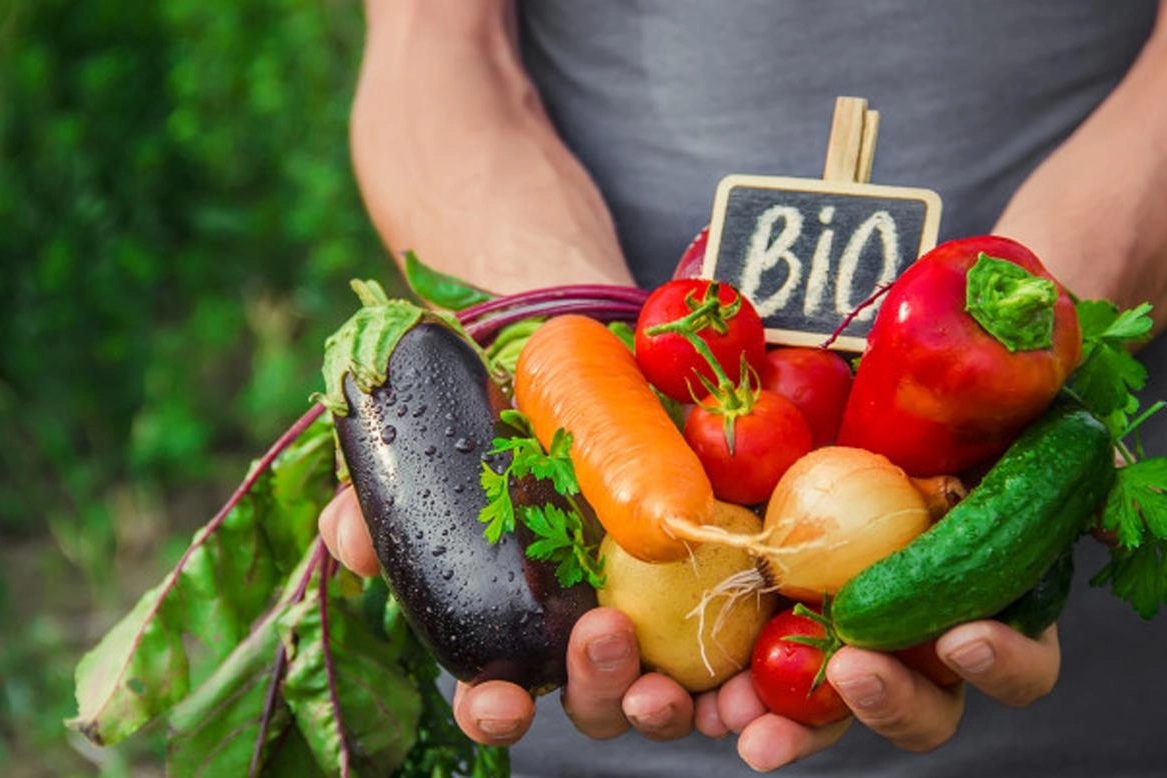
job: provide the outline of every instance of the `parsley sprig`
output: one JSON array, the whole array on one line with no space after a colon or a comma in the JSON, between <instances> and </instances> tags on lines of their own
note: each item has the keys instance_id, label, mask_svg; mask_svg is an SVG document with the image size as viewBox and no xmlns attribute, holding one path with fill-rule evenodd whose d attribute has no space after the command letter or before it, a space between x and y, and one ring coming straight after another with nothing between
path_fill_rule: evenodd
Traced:
<instances>
[{"instance_id":1,"label":"parsley sprig","mask_svg":"<svg viewBox=\"0 0 1167 778\"><path fill-rule=\"evenodd\" d=\"M1066 389L1108 427L1124 466L1117 469L1115 482L1102 511L1099 528L1114 539L1109 562L1090 582L1096 586L1110 585L1113 594L1126 601L1144 618L1152 618L1167 600L1167 457L1146 457L1137 431L1144 421L1167 404L1159 400L1143 410L1137 393L1146 386L1147 370L1131 352L1130 345L1146 341L1152 329L1149 303L1122 312L1107 300L1089 300L1076 303L1083 336L1083 356Z\"/></svg>"},{"instance_id":2,"label":"parsley sprig","mask_svg":"<svg viewBox=\"0 0 1167 778\"><path fill-rule=\"evenodd\" d=\"M572 436L564 430L557 430L546 453L534 435L528 419L520 411L508 410L501 413L501 420L517 432L511 437L495 437L490 455L510 454L510 461L500 473L484 461L480 479L488 500L478 517L486 526L484 533L489 542L497 543L504 535L515 531L517 521L527 527L537 538L527 546L526 555L533 559L555 563L557 580L567 588L586 579L595 589L604 586L603 561L598 554L599 543L577 497L580 491L570 456ZM551 502L540 505L515 505L511 492L512 482L529 477L550 482L555 491L563 498L561 505Z\"/></svg>"}]
</instances>

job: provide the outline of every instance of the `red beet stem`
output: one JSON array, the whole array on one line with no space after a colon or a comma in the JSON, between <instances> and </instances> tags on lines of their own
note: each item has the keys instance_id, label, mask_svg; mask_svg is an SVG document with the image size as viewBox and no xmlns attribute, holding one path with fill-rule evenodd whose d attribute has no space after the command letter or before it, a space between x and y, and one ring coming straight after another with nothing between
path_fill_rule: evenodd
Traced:
<instances>
[{"instance_id":1,"label":"red beet stem","mask_svg":"<svg viewBox=\"0 0 1167 778\"><path fill-rule=\"evenodd\" d=\"M537 289L497 298L473 305L457 313L459 320L465 324L496 312L517 307L524 307L552 302L588 300L629 303L638 307L643 304L649 293L637 287L597 284L578 284Z\"/></svg>"},{"instance_id":2,"label":"red beet stem","mask_svg":"<svg viewBox=\"0 0 1167 778\"><path fill-rule=\"evenodd\" d=\"M588 299L586 300L550 301L541 305L524 306L506 310L488 318L476 320L465 325L466 332L481 345L485 345L500 330L510 324L532 317L559 315L574 313L582 314L603 321L636 321L641 305L624 302L607 302Z\"/></svg>"}]
</instances>

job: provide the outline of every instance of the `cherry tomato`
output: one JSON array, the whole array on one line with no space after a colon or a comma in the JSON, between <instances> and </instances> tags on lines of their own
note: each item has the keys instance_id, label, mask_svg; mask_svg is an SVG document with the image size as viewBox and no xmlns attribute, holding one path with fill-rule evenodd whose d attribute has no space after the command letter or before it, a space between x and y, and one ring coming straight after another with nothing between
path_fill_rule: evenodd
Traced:
<instances>
[{"instance_id":1,"label":"cherry tomato","mask_svg":"<svg viewBox=\"0 0 1167 778\"><path fill-rule=\"evenodd\" d=\"M683 334L672 332L650 335L646 331L655 326L677 321L689 315L706 300L712 280L692 278L672 280L655 289L647 299L640 314L635 333L635 350L638 363L649 382L665 395L679 402L687 403L708 394L695 374L704 375L714 386L718 383L713 370L705 358ZM752 303L730 285L718 282L717 299L724 307L740 301L740 305L725 320L725 333L717 332L710 326L703 326L695 334L708 345L714 358L734 384L740 380L742 354L755 371L759 371L765 355L765 339L763 325Z\"/></svg>"},{"instance_id":2,"label":"cherry tomato","mask_svg":"<svg viewBox=\"0 0 1167 778\"><path fill-rule=\"evenodd\" d=\"M919 673L940 687L949 687L961 681L961 677L951 668L940 659L936 651L936 639L932 639L895 652L895 656L911 669Z\"/></svg>"},{"instance_id":3,"label":"cherry tomato","mask_svg":"<svg viewBox=\"0 0 1167 778\"><path fill-rule=\"evenodd\" d=\"M770 497L778 481L794 462L809 452L812 446L812 431L803 415L793 403L773 392L761 389L748 412L733 418L733 451L731 455L726 437L726 416L718 410L720 399L709 395L689 415L684 428L685 438L700 460L718 499L744 505L760 504Z\"/></svg>"},{"instance_id":4,"label":"cherry tomato","mask_svg":"<svg viewBox=\"0 0 1167 778\"><path fill-rule=\"evenodd\" d=\"M761 386L787 398L802 412L813 433L813 444L815 448L833 443L836 439L852 382L852 371L846 359L836 352L821 348L805 347L778 347L767 352L761 374Z\"/></svg>"},{"instance_id":5,"label":"cherry tomato","mask_svg":"<svg viewBox=\"0 0 1167 778\"><path fill-rule=\"evenodd\" d=\"M704 260L708 241L709 227L705 226L695 237L682 254L671 278L675 279L699 277L703 270Z\"/></svg>"},{"instance_id":6,"label":"cherry tomato","mask_svg":"<svg viewBox=\"0 0 1167 778\"><path fill-rule=\"evenodd\" d=\"M770 711L808 726L819 726L846 718L851 712L835 689L825 679L815 688L814 682L822 666L824 653L820 648L788 640L789 636L826 637L823 626L808 616L796 614L792 608L778 613L764 627L755 644L751 664L751 677L758 696Z\"/></svg>"}]
</instances>

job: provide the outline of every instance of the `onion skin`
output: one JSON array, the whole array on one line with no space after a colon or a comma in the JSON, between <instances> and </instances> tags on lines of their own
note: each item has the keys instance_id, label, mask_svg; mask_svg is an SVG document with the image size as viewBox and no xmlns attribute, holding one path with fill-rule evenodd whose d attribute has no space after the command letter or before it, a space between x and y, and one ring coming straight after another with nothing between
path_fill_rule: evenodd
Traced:
<instances>
[{"instance_id":1,"label":"onion skin","mask_svg":"<svg viewBox=\"0 0 1167 778\"><path fill-rule=\"evenodd\" d=\"M764 525L767 534L766 575L784 596L804 602L820 603L824 595L834 595L849 579L868 566L908 544L931 525L931 515L925 499L904 471L882 456L862 449L839 446L828 446L814 450L796 462L779 482L767 507Z\"/></svg>"}]
</instances>

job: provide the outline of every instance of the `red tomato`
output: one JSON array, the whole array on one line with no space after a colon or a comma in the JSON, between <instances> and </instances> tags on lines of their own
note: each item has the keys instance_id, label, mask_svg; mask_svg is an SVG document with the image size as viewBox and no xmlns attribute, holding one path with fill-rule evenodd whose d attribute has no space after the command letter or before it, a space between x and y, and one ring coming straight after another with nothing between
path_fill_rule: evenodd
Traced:
<instances>
[{"instance_id":1,"label":"red tomato","mask_svg":"<svg viewBox=\"0 0 1167 778\"><path fill-rule=\"evenodd\" d=\"M638 364L648 381L665 395L680 402L689 402L708 394L695 374L704 375L714 386L718 383L712 367L684 335L672 332L650 335L646 331L655 326L677 321L694 312L694 308L700 306L713 281L693 278L669 281L654 290L647 299L640 314L635 333L635 351ZM707 344L715 359L733 383L740 382L742 354L753 368L760 372L765 353L765 337L762 323L752 303L730 285L719 282L717 299L724 306L740 301L740 306L726 321L725 333L715 331L712 326L704 326L695 333Z\"/></svg>"},{"instance_id":2,"label":"red tomato","mask_svg":"<svg viewBox=\"0 0 1167 778\"><path fill-rule=\"evenodd\" d=\"M725 501L746 505L758 504L769 498L779 480L792 464L812 449L812 432L802 414L794 404L774 392L763 390L757 393L755 402L748 412L733 418L734 449L731 455L726 438L726 416L717 410L720 401L714 396L707 397L689 414L684 431L685 438L700 460L718 498Z\"/></svg>"},{"instance_id":3,"label":"red tomato","mask_svg":"<svg viewBox=\"0 0 1167 778\"><path fill-rule=\"evenodd\" d=\"M907 648L894 652L895 656L911 669L921 674L938 686L943 687L951 686L959 682L961 678L957 673L940 659L936 651L936 639L932 639Z\"/></svg>"},{"instance_id":4,"label":"red tomato","mask_svg":"<svg viewBox=\"0 0 1167 778\"><path fill-rule=\"evenodd\" d=\"M672 279L700 277L703 269L705 254L708 242L709 227L705 226L686 248L677 264Z\"/></svg>"},{"instance_id":5,"label":"red tomato","mask_svg":"<svg viewBox=\"0 0 1167 778\"><path fill-rule=\"evenodd\" d=\"M778 347L767 352L761 375L761 387L774 391L791 401L802 413L811 429L815 448L833 443L837 435L852 383L852 373L848 361L836 352L821 348L803 347Z\"/></svg>"},{"instance_id":6,"label":"red tomato","mask_svg":"<svg viewBox=\"0 0 1167 778\"><path fill-rule=\"evenodd\" d=\"M851 712L835 689L825 680L816 687L812 687L824 660L824 652L819 648L788 640L790 636L826 637L823 626L808 616L797 614L790 608L774 616L763 629L754 646L751 665L751 675L756 692L769 711L809 726L819 726L846 718Z\"/></svg>"}]
</instances>

